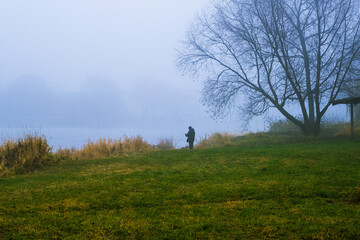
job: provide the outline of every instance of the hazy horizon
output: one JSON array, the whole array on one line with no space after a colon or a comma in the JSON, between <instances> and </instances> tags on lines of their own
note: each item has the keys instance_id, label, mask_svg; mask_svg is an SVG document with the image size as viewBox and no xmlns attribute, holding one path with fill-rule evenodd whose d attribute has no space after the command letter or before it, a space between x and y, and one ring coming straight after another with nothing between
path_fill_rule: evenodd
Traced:
<instances>
[{"instance_id":1,"label":"hazy horizon","mask_svg":"<svg viewBox=\"0 0 360 240\"><path fill-rule=\"evenodd\" d=\"M44 128L90 128L167 129L182 132L190 125L200 132L241 132L245 129L235 108L227 118L214 121L200 101L201 81L184 76L176 69L175 62L178 49L182 47L181 42L184 38L187 30L197 15L210 3L206 0L178 0L174 1L158 0L140 1L95 0L59 1L33 0L0 1L0 81L0 107L2 114L0 121L0 127L8 128L26 125ZM250 123L248 131L263 131L268 127L264 117L256 119Z\"/></svg>"},{"instance_id":2,"label":"hazy horizon","mask_svg":"<svg viewBox=\"0 0 360 240\"><path fill-rule=\"evenodd\" d=\"M151 1L83 0L71 1L15 0L0 2L0 97L0 107L2 114L0 121L0 128L5 129L27 127L37 129L53 128L124 129L137 129L144 132L152 129L167 130L169 135L186 131L190 124L199 132L236 131L241 128L239 122L233 120L236 116L219 121L212 120L206 109L200 102L201 83L179 73L175 65L176 55L188 28L195 17L209 1L203 0L193 1L187 0L177 1L155 0Z\"/></svg>"}]
</instances>

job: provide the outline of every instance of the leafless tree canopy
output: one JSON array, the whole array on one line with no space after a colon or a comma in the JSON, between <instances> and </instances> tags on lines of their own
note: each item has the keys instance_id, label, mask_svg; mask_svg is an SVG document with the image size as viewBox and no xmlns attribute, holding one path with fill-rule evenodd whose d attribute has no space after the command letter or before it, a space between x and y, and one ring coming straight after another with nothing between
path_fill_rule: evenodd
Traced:
<instances>
[{"instance_id":1,"label":"leafless tree canopy","mask_svg":"<svg viewBox=\"0 0 360 240\"><path fill-rule=\"evenodd\" d=\"M178 65L182 71L207 76L204 82L203 97L204 103L209 106L215 116L221 116L230 104L239 104L247 115L251 116L264 114L269 108L274 107L288 119L300 127L306 135L317 135L320 130L320 121L329 107L337 96L344 91L348 81L352 79L349 75L355 67L354 60L359 53L359 6L356 0L221 0L213 3L213 7L209 9L193 24L188 33L183 50L179 52ZM293 107L301 111L301 117L294 117ZM236 102L238 96L246 96L246 101Z\"/></svg>"}]
</instances>

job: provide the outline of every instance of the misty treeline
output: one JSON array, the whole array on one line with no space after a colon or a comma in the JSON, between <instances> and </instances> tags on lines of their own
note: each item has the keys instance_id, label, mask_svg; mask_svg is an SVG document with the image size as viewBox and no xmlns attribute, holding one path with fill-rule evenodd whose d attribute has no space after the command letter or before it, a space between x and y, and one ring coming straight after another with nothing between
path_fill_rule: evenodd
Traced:
<instances>
[{"instance_id":1,"label":"misty treeline","mask_svg":"<svg viewBox=\"0 0 360 240\"><path fill-rule=\"evenodd\" d=\"M214 117L224 117L232 107L239 107L245 120L250 121L252 117L266 114L270 108L275 108L287 119L300 128L305 135L319 135L321 120L335 99L351 95L349 89L355 90L352 95L360 94L358 77L360 37L359 30L359 2L352 0L227 0L223 1L213 1L213 5L204 11L191 26L178 57L178 66L185 73L190 73L197 77L204 78L203 103L211 109Z\"/></svg>"},{"instance_id":2,"label":"misty treeline","mask_svg":"<svg viewBox=\"0 0 360 240\"><path fill-rule=\"evenodd\" d=\"M184 92L165 84L159 85L147 83L146 79L132 84L134 88L124 89L114 81L102 76L96 76L90 77L84 81L83 85L76 89L64 90L59 90L48 85L47 79L35 74L31 74L14 79L0 90L0 106L1 112L0 127L20 127L24 125L32 127L32 125L44 127L64 127L95 128L99 127L114 128L147 128L184 127L183 121L198 112L198 106L191 102L190 93Z\"/></svg>"}]
</instances>

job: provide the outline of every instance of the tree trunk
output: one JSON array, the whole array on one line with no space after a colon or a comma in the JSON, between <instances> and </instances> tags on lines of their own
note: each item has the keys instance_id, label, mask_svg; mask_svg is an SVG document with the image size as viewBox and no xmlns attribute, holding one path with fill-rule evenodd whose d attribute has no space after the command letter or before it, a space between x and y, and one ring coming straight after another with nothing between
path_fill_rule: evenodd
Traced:
<instances>
[{"instance_id":1,"label":"tree trunk","mask_svg":"<svg viewBox=\"0 0 360 240\"><path fill-rule=\"evenodd\" d=\"M314 132L314 136L317 136L315 137L319 136L320 132L321 124L320 117L317 117L316 120Z\"/></svg>"},{"instance_id":2,"label":"tree trunk","mask_svg":"<svg viewBox=\"0 0 360 240\"><path fill-rule=\"evenodd\" d=\"M308 121L305 121L304 126L302 129L304 134L304 136L312 136L316 137L319 136L320 132L320 126L321 120L318 116L316 119L316 121L310 122L310 117Z\"/></svg>"}]
</instances>

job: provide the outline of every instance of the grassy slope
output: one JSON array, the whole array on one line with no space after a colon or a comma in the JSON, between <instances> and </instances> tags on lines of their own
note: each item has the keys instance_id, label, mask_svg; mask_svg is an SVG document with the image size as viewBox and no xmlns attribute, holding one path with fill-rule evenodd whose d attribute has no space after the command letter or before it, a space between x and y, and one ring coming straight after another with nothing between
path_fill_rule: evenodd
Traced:
<instances>
[{"instance_id":1,"label":"grassy slope","mask_svg":"<svg viewBox=\"0 0 360 240\"><path fill-rule=\"evenodd\" d=\"M48 168L44 171L31 174L0 179L0 239L48 238L91 239L97 238L164 239L195 239L274 238L294 239L301 238L345 238L360 239L360 204L350 201L360 183L360 142L332 142L330 143L305 143L257 146L252 144L205 150L181 150L152 152L114 159L98 160L77 160L64 162L61 167L55 166Z\"/></svg>"}]
</instances>

